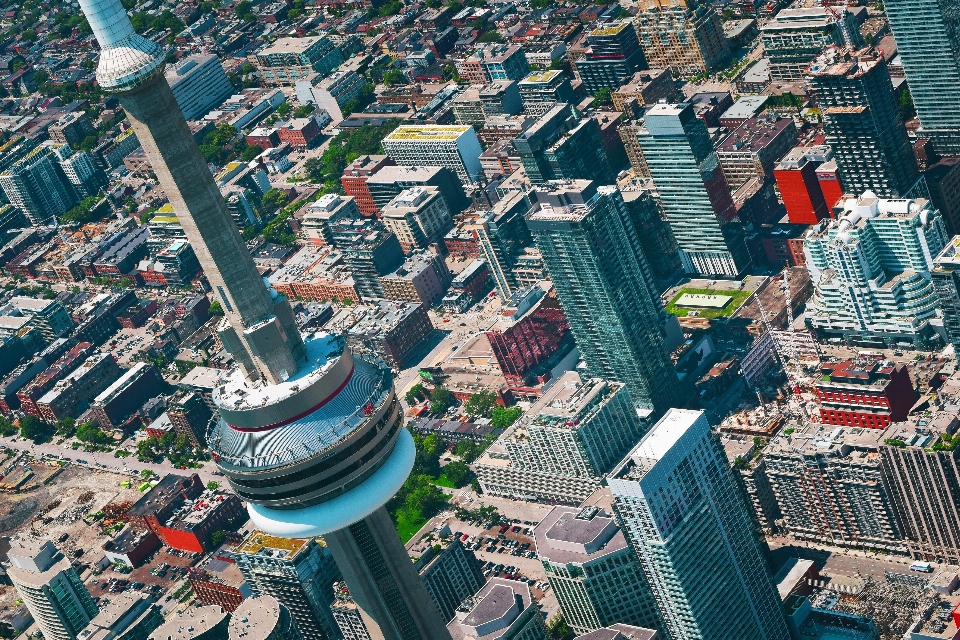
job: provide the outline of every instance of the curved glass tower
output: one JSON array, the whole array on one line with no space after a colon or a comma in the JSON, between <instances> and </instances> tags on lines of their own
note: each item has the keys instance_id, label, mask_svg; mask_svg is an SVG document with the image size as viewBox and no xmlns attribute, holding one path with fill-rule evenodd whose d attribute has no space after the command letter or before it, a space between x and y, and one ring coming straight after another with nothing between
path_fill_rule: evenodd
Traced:
<instances>
[{"instance_id":1,"label":"curved glass tower","mask_svg":"<svg viewBox=\"0 0 960 640\"><path fill-rule=\"evenodd\" d=\"M388 366L375 359L353 356L340 336L299 333L292 310L285 298L264 284L229 214L223 198L189 130L163 74L164 50L135 33L119 0L81 0L81 6L102 49L96 76L103 89L116 93L190 241L225 314L217 333L237 364L213 394L221 418L207 435L215 460L237 494L246 501L252 519L259 528L276 536L299 537L323 535L373 637L379 640L448 640L449 635L437 608L415 570L384 507L410 474L416 453L411 434L404 429Z\"/></svg>"}]
</instances>

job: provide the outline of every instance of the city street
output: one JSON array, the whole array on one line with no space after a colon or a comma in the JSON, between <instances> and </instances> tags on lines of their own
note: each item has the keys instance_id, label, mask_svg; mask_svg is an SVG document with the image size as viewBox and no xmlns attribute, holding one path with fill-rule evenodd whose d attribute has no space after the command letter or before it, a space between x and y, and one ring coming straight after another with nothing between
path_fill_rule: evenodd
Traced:
<instances>
[{"instance_id":1,"label":"city street","mask_svg":"<svg viewBox=\"0 0 960 640\"><path fill-rule=\"evenodd\" d=\"M138 475L141 470L148 469L161 476L171 473L186 474L198 473L204 483L214 480L224 484L224 477L215 475L216 467L212 461L205 462L202 469L187 469L183 470L174 468L168 461L160 464L152 463L144 463L137 460L135 454L125 458L115 458L113 453L89 452L71 449L68 444L60 445L50 442L38 445L30 441L17 437L15 443L12 437L0 438L0 444L20 450L28 452L36 458L46 454L61 456L71 459L75 465L77 460L85 460L91 469L101 468L119 473L128 473L132 475Z\"/></svg>"}]
</instances>

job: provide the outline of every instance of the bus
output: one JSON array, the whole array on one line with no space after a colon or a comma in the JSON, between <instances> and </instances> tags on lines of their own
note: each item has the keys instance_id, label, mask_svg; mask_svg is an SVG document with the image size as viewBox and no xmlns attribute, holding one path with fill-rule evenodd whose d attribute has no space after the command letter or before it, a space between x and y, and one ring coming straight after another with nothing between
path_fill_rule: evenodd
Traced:
<instances>
[{"instance_id":1,"label":"bus","mask_svg":"<svg viewBox=\"0 0 960 640\"><path fill-rule=\"evenodd\" d=\"M933 571L933 567L929 562L915 561L910 565L910 570L920 572L929 573Z\"/></svg>"}]
</instances>

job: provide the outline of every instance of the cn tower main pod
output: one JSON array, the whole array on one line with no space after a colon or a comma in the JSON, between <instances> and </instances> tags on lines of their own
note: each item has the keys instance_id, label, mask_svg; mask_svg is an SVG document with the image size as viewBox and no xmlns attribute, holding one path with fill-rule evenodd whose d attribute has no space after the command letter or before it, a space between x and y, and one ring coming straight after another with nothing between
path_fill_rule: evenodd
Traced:
<instances>
[{"instance_id":1,"label":"cn tower main pod","mask_svg":"<svg viewBox=\"0 0 960 640\"><path fill-rule=\"evenodd\" d=\"M163 74L165 52L159 45L135 33L120 0L79 0L101 49L96 76L101 87L118 97L225 313L217 333L237 364L213 394L220 418L207 437L216 462L238 496L245 500L255 526L279 537L324 536L373 638L387 640L450 640L441 615L415 570L384 507L410 474L416 454L413 439L404 427L389 368L377 359L352 355L341 336L317 333L301 336L288 301L264 283L231 218L223 198L193 138Z\"/></svg>"}]
</instances>

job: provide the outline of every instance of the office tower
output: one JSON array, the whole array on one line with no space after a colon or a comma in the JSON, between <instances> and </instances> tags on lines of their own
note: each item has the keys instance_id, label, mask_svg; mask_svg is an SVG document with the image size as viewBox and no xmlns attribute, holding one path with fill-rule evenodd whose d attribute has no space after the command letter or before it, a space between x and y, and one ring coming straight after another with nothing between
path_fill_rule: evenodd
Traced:
<instances>
[{"instance_id":1,"label":"office tower","mask_svg":"<svg viewBox=\"0 0 960 640\"><path fill-rule=\"evenodd\" d=\"M933 207L939 210L943 218L948 234L955 235L960 233L960 156L948 156L940 159L925 170L923 175Z\"/></svg>"},{"instance_id":2,"label":"office tower","mask_svg":"<svg viewBox=\"0 0 960 640\"><path fill-rule=\"evenodd\" d=\"M291 616L289 610L275 598L269 595L262 595L257 597L245 599L233 613L228 626L228 635L231 640L305 640L298 628L295 618Z\"/></svg>"},{"instance_id":3,"label":"office tower","mask_svg":"<svg viewBox=\"0 0 960 640\"><path fill-rule=\"evenodd\" d=\"M662 280L668 279L681 270L682 266L677 243L670 226L663 217L656 199L646 190L622 192L623 200L644 254L654 276Z\"/></svg>"},{"instance_id":4,"label":"office tower","mask_svg":"<svg viewBox=\"0 0 960 640\"><path fill-rule=\"evenodd\" d=\"M938 451L934 446L944 438L952 435L954 416L944 412L936 412L930 420L926 415L921 427L916 418L904 423L892 425L885 431L879 445L879 459L894 518L913 558L956 564L960 559L960 516L955 507L960 497L960 449L940 446Z\"/></svg>"},{"instance_id":5,"label":"office tower","mask_svg":"<svg viewBox=\"0 0 960 640\"><path fill-rule=\"evenodd\" d=\"M208 406L201 396L194 392L181 390L176 393L167 405L167 414L175 432L179 435L186 436L195 447L206 447L205 434L213 415Z\"/></svg>"},{"instance_id":6,"label":"office tower","mask_svg":"<svg viewBox=\"0 0 960 640\"><path fill-rule=\"evenodd\" d=\"M884 429L824 428L812 421L789 435L773 439L763 452L767 476L782 514L782 527L792 536L798 539L831 546L865 549L876 549L902 554L907 548L893 514L891 490L884 479L879 448L889 436Z\"/></svg>"},{"instance_id":7,"label":"office tower","mask_svg":"<svg viewBox=\"0 0 960 640\"><path fill-rule=\"evenodd\" d=\"M384 294L380 278L395 271L404 263L404 254L396 235L385 229L383 223L374 219L363 219L334 224L333 229L334 236L333 243L342 253L344 261L353 277L355 290L361 298L383 298Z\"/></svg>"},{"instance_id":8,"label":"office tower","mask_svg":"<svg viewBox=\"0 0 960 640\"><path fill-rule=\"evenodd\" d=\"M476 593L484 584L485 580L480 563L472 551L465 548L458 536L450 536L446 539L438 540L431 536L407 548L413 557L420 554L415 561L415 567L423 580L428 592L440 611L444 620L451 620L460 604L468 597Z\"/></svg>"},{"instance_id":9,"label":"office tower","mask_svg":"<svg viewBox=\"0 0 960 640\"><path fill-rule=\"evenodd\" d=\"M637 33L648 65L653 68L669 68L678 78L708 72L726 60L731 54L719 18L707 3L702 3L695 0L644 0L635 18Z\"/></svg>"},{"instance_id":10,"label":"office tower","mask_svg":"<svg viewBox=\"0 0 960 640\"><path fill-rule=\"evenodd\" d=\"M671 406L683 406L688 397L677 378L664 343L662 310L654 279L644 257L621 195L614 187L596 187L587 181L574 181L536 192L538 204L527 217L527 223L554 284L589 376L625 382L636 406L660 414Z\"/></svg>"},{"instance_id":11,"label":"office tower","mask_svg":"<svg viewBox=\"0 0 960 640\"><path fill-rule=\"evenodd\" d=\"M537 117L541 116L557 103L565 103L572 104L576 102L574 93L569 79L563 70L548 70L544 71L534 71L519 82L518 86L525 113Z\"/></svg>"},{"instance_id":12,"label":"office tower","mask_svg":"<svg viewBox=\"0 0 960 640\"><path fill-rule=\"evenodd\" d=\"M601 185L616 185L616 172L612 168L601 137L600 125L595 118L587 117L581 120L544 152L544 157L549 165L551 180L589 180Z\"/></svg>"},{"instance_id":13,"label":"office tower","mask_svg":"<svg viewBox=\"0 0 960 640\"><path fill-rule=\"evenodd\" d=\"M221 607L214 605L199 607L191 607L181 610L159 627L149 636L149 640L229 640L228 629L230 614Z\"/></svg>"},{"instance_id":14,"label":"office tower","mask_svg":"<svg viewBox=\"0 0 960 640\"><path fill-rule=\"evenodd\" d=\"M385 228L395 234L405 252L409 252L419 249L424 250L437 243L442 243L443 236L454 227L451 215L444 199L436 187L412 187L403 191L390 201L382 210L382 220Z\"/></svg>"},{"instance_id":15,"label":"office tower","mask_svg":"<svg viewBox=\"0 0 960 640\"><path fill-rule=\"evenodd\" d=\"M937 339L930 323L939 308L939 301L931 283L931 271L934 267L934 259L947 243L948 238L940 214L925 200L879 199L869 191L859 197L846 200L838 218L808 231L804 239L806 266L815 285L814 293L807 304L807 323L823 339L838 338L864 344L891 345L902 343L924 345Z\"/></svg>"},{"instance_id":16,"label":"office tower","mask_svg":"<svg viewBox=\"0 0 960 640\"><path fill-rule=\"evenodd\" d=\"M32 537L18 537L11 540L11 547L7 555L10 563L6 573L47 640L76 640L79 634L99 612L97 606L69 561L50 541Z\"/></svg>"},{"instance_id":17,"label":"office tower","mask_svg":"<svg viewBox=\"0 0 960 640\"><path fill-rule=\"evenodd\" d=\"M643 127L637 132L640 146L656 187L663 212L672 229L680 250L680 256L685 271L706 276L725 275L736 276L750 264L750 258L744 243L742 225L737 217L734 203L705 126L690 104L656 104L647 111Z\"/></svg>"},{"instance_id":18,"label":"office tower","mask_svg":"<svg viewBox=\"0 0 960 640\"><path fill-rule=\"evenodd\" d=\"M512 192L497 202L491 210L483 212L479 215L475 226L468 228L475 233L481 252L491 271L500 297L506 299L513 295L517 289L518 285L513 269L524 248L530 246L533 242L523 216L532 208L526 192Z\"/></svg>"},{"instance_id":19,"label":"office tower","mask_svg":"<svg viewBox=\"0 0 960 640\"><path fill-rule=\"evenodd\" d=\"M78 635L81 640L144 640L164 622L160 606L152 602L148 595L127 591L110 596L109 601L104 603L100 611Z\"/></svg>"},{"instance_id":20,"label":"office tower","mask_svg":"<svg viewBox=\"0 0 960 640\"><path fill-rule=\"evenodd\" d=\"M474 129L468 126L452 125L401 125L383 140L383 146L386 153L400 165L421 166L441 166L449 168L465 183L476 182L483 173L478 159L482 151Z\"/></svg>"},{"instance_id":21,"label":"office tower","mask_svg":"<svg viewBox=\"0 0 960 640\"><path fill-rule=\"evenodd\" d=\"M576 61L575 65L583 83L584 90L591 95L602 89L614 90L637 71L647 67L643 51L640 46L634 25L629 19L602 25L587 34L587 45L582 59Z\"/></svg>"},{"instance_id":22,"label":"office tower","mask_svg":"<svg viewBox=\"0 0 960 640\"><path fill-rule=\"evenodd\" d=\"M186 120L198 120L220 105L233 94L233 87L228 79L218 56L214 54L189 55L165 70L165 77Z\"/></svg>"},{"instance_id":23,"label":"office tower","mask_svg":"<svg viewBox=\"0 0 960 640\"><path fill-rule=\"evenodd\" d=\"M815 146L811 147L796 147L786 154L775 167L773 173L791 224L815 224L822 220L831 216L831 205L827 205L816 172L817 167L832 158L832 150L826 146Z\"/></svg>"},{"instance_id":24,"label":"office tower","mask_svg":"<svg viewBox=\"0 0 960 640\"><path fill-rule=\"evenodd\" d=\"M472 201L465 194L463 184L454 171L446 167L433 165L397 166L391 164L380 168L367 178L366 187L377 209L381 210L395 197L405 190L414 187L436 187L440 192L452 216L456 215L468 207Z\"/></svg>"},{"instance_id":25,"label":"office tower","mask_svg":"<svg viewBox=\"0 0 960 640\"><path fill-rule=\"evenodd\" d=\"M446 635L443 622L407 556L384 505L396 493L413 467L415 452L412 436L404 429L388 366L372 358L353 357L342 337L313 332L304 343L290 305L281 295L265 286L228 213L225 202L162 75L164 49L135 33L118 0L83 0L81 7L101 48L97 77L101 88L116 93L137 135L226 315L217 332L237 364L222 380L213 397L221 419L207 435L217 465L239 497L246 501L254 523L269 533L291 537L325 535L326 542L369 623L384 640L440 640ZM358 441L367 448L362 461L353 457Z\"/></svg>"},{"instance_id":26,"label":"office tower","mask_svg":"<svg viewBox=\"0 0 960 640\"><path fill-rule=\"evenodd\" d=\"M283 37L256 53L256 66L267 85L296 87L297 82L318 73L324 76L335 70L344 60L343 54L327 36L323 35L303 37Z\"/></svg>"},{"instance_id":27,"label":"office tower","mask_svg":"<svg viewBox=\"0 0 960 640\"><path fill-rule=\"evenodd\" d=\"M807 72L808 91L814 96L823 116L828 145L833 149L843 183L848 191L856 194L870 189L882 197L908 197L920 177L910 141L901 117L886 63L881 53L871 49L855 51L831 46L815 59Z\"/></svg>"},{"instance_id":28,"label":"office tower","mask_svg":"<svg viewBox=\"0 0 960 640\"><path fill-rule=\"evenodd\" d=\"M893 34L921 126L917 136L930 138L937 153L941 155L960 155L960 112L953 107L960 98L960 17L957 0L938 0L930 2L919 2L915 0L894 0L885 10Z\"/></svg>"},{"instance_id":29,"label":"office tower","mask_svg":"<svg viewBox=\"0 0 960 640\"><path fill-rule=\"evenodd\" d=\"M475 462L475 471L484 493L501 497L535 499L566 504L579 504L599 488L603 478L644 433L647 423L637 417L629 391L623 384L599 379L581 379L580 375L572 371L566 373L535 403L522 420L510 428Z\"/></svg>"},{"instance_id":30,"label":"office tower","mask_svg":"<svg viewBox=\"0 0 960 640\"><path fill-rule=\"evenodd\" d=\"M341 178L341 183L346 194L353 197L362 215L367 216L377 216L379 212L367 185L367 180L384 166L389 166L394 164L393 160L387 156L375 155L364 155L356 159L346 167Z\"/></svg>"},{"instance_id":31,"label":"office tower","mask_svg":"<svg viewBox=\"0 0 960 640\"><path fill-rule=\"evenodd\" d=\"M708 638L766 639L787 640L789 634L778 594L769 575L743 499L736 486L723 450L702 412L672 409L657 423L606 480L614 497L613 508L626 535L640 559L658 605L667 632L673 640Z\"/></svg>"},{"instance_id":32,"label":"office tower","mask_svg":"<svg viewBox=\"0 0 960 640\"><path fill-rule=\"evenodd\" d=\"M281 538L258 530L250 534L238 547L226 553L236 564L252 593L257 596L272 596L290 611L304 640L321 640L338 637L337 627L328 609L333 597L332 585L340 576L329 550L320 539Z\"/></svg>"},{"instance_id":33,"label":"office tower","mask_svg":"<svg viewBox=\"0 0 960 640\"><path fill-rule=\"evenodd\" d=\"M565 104L557 104L538 119L536 123L518 136L513 142L531 182L538 185L550 180L593 180L601 184L615 184L616 175L611 167L602 141L598 122L591 117L580 118L576 110Z\"/></svg>"},{"instance_id":34,"label":"office tower","mask_svg":"<svg viewBox=\"0 0 960 640\"><path fill-rule=\"evenodd\" d=\"M44 145L37 148L15 163L0 174L0 185L10 203L25 212L33 226L55 225L57 217L79 203L79 198L60 165L59 159L51 147Z\"/></svg>"},{"instance_id":35,"label":"office tower","mask_svg":"<svg viewBox=\"0 0 960 640\"><path fill-rule=\"evenodd\" d=\"M568 626L578 635L588 633L617 622L650 628L661 627L656 603L639 559L613 517L595 506L580 508L557 506L552 509L534 529L537 552Z\"/></svg>"},{"instance_id":36,"label":"office tower","mask_svg":"<svg viewBox=\"0 0 960 640\"><path fill-rule=\"evenodd\" d=\"M522 47L518 45L503 45L493 44L482 48L475 54L481 58L487 76L490 81L505 80L519 81L531 71Z\"/></svg>"},{"instance_id":37,"label":"office tower","mask_svg":"<svg viewBox=\"0 0 960 640\"><path fill-rule=\"evenodd\" d=\"M539 606L532 598L528 583L494 577L474 596L472 603L466 603L455 619L447 625L450 637L454 640L546 640L547 633Z\"/></svg>"},{"instance_id":38,"label":"office tower","mask_svg":"<svg viewBox=\"0 0 960 640\"><path fill-rule=\"evenodd\" d=\"M68 180L80 197L87 197L96 196L103 189L109 185L109 179L100 167L96 165L90 154L84 151L77 151L60 161L60 166Z\"/></svg>"},{"instance_id":39,"label":"office tower","mask_svg":"<svg viewBox=\"0 0 960 640\"><path fill-rule=\"evenodd\" d=\"M934 260L934 264L931 274L933 287L937 295L942 313L944 327L949 341L954 347L956 357L960 357L960 237L955 237L947 243L941 252Z\"/></svg>"},{"instance_id":40,"label":"office tower","mask_svg":"<svg viewBox=\"0 0 960 640\"><path fill-rule=\"evenodd\" d=\"M87 136L97 131L84 111L73 111L62 115L48 130L49 139L55 143L66 144L75 147L80 145Z\"/></svg>"},{"instance_id":41,"label":"office tower","mask_svg":"<svg viewBox=\"0 0 960 640\"><path fill-rule=\"evenodd\" d=\"M802 82L808 66L826 48L832 46L860 46L861 42L855 18L843 8L811 7L783 9L759 29L765 53L769 60L770 77L773 81Z\"/></svg>"}]
</instances>

